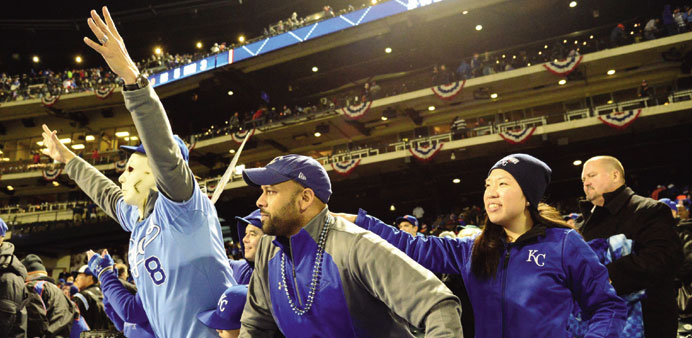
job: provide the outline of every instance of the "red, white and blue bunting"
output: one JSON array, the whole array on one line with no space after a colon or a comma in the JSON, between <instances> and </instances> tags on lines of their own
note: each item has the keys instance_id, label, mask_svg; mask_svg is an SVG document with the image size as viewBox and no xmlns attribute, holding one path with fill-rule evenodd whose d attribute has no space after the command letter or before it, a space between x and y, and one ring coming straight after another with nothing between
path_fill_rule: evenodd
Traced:
<instances>
[{"instance_id":1,"label":"red, white and blue bunting","mask_svg":"<svg viewBox=\"0 0 692 338\"><path fill-rule=\"evenodd\" d=\"M576 69L577 66L579 65L583 58L583 54L578 56L573 56L573 57L558 61L553 61L546 63L543 65L547 70L556 75L561 76L566 76Z\"/></svg>"},{"instance_id":2,"label":"red, white and blue bunting","mask_svg":"<svg viewBox=\"0 0 692 338\"><path fill-rule=\"evenodd\" d=\"M368 111L372 104L372 101L366 101L360 104L348 106L341 109L344 115L351 119L357 119L365 115L366 112Z\"/></svg>"},{"instance_id":3,"label":"red, white and blue bunting","mask_svg":"<svg viewBox=\"0 0 692 338\"><path fill-rule=\"evenodd\" d=\"M332 168L339 174L343 176L347 176L359 165L361 160L359 159L357 160L353 159L349 161L340 162L336 163L331 163Z\"/></svg>"},{"instance_id":4,"label":"red, white and blue bunting","mask_svg":"<svg viewBox=\"0 0 692 338\"><path fill-rule=\"evenodd\" d=\"M54 180L60 175L62 170L60 169L47 169L42 171L42 174L45 180L49 181L53 181Z\"/></svg>"},{"instance_id":5,"label":"red, white and blue bunting","mask_svg":"<svg viewBox=\"0 0 692 338\"><path fill-rule=\"evenodd\" d=\"M246 136L250 133L250 137L251 137L255 134L255 129L249 130L245 130L236 132L231 135L234 142L241 145Z\"/></svg>"},{"instance_id":6,"label":"red, white and blue bunting","mask_svg":"<svg viewBox=\"0 0 692 338\"><path fill-rule=\"evenodd\" d=\"M99 99L104 100L110 96L113 92L116 86L112 85L108 85L110 86L101 86L94 90L94 93Z\"/></svg>"},{"instance_id":7,"label":"red, white and blue bunting","mask_svg":"<svg viewBox=\"0 0 692 338\"><path fill-rule=\"evenodd\" d=\"M60 94L52 96L43 96L41 99L43 105L47 107L51 107L52 106L59 100L60 96Z\"/></svg>"},{"instance_id":8,"label":"red, white and blue bunting","mask_svg":"<svg viewBox=\"0 0 692 338\"><path fill-rule=\"evenodd\" d=\"M511 144L518 144L526 142L532 135L535 132L536 128L535 126L533 127L529 127L518 129L511 130L507 130L499 133L500 137L506 141Z\"/></svg>"},{"instance_id":9,"label":"red, white and blue bunting","mask_svg":"<svg viewBox=\"0 0 692 338\"><path fill-rule=\"evenodd\" d=\"M116 161L114 164L116 173L120 173L124 172L127 164L127 160L126 159L122 159L124 160Z\"/></svg>"},{"instance_id":10,"label":"red, white and blue bunting","mask_svg":"<svg viewBox=\"0 0 692 338\"><path fill-rule=\"evenodd\" d=\"M450 100L457 96L462 90L465 84L466 80L464 80L461 82L458 81L453 83L442 85L432 87L431 89L434 94L441 99L446 100Z\"/></svg>"},{"instance_id":11,"label":"red, white and blue bunting","mask_svg":"<svg viewBox=\"0 0 692 338\"><path fill-rule=\"evenodd\" d=\"M443 146L444 142L439 142L434 145L430 144L426 146L422 145L417 147L413 147L409 148L410 153L417 159L423 162L427 162L431 160L439 153Z\"/></svg>"},{"instance_id":12,"label":"red, white and blue bunting","mask_svg":"<svg viewBox=\"0 0 692 338\"><path fill-rule=\"evenodd\" d=\"M605 115L597 117L599 120L605 124L616 129L624 129L636 120L640 116L642 109L632 110L624 112L615 112Z\"/></svg>"}]
</instances>

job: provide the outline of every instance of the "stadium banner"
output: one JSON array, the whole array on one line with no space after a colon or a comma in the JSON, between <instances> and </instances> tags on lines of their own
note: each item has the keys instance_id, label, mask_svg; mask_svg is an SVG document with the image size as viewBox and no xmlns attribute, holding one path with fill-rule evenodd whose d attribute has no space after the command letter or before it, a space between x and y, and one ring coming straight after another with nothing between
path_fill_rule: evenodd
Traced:
<instances>
[{"instance_id":1,"label":"stadium banner","mask_svg":"<svg viewBox=\"0 0 692 338\"><path fill-rule=\"evenodd\" d=\"M254 127L253 129L249 130L243 130L236 132L231 135L234 142L241 145L246 136L249 132L251 138L254 135L255 131Z\"/></svg>"},{"instance_id":2,"label":"stadium banner","mask_svg":"<svg viewBox=\"0 0 692 338\"><path fill-rule=\"evenodd\" d=\"M533 127L529 127L511 130L507 130L499 133L500 137L506 141L511 144L518 144L526 142L533 134L537 128L534 126Z\"/></svg>"},{"instance_id":3,"label":"stadium banner","mask_svg":"<svg viewBox=\"0 0 692 338\"><path fill-rule=\"evenodd\" d=\"M556 75L561 76L566 76L576 69L577 65L578 67L584 56L580 55L578 56L573 56L564 60L555 60L544 64L543 66L550 72Z\"/></svg>"},{"instance_id":4,"label":"stadium banner","mask_svg":"<svg viewBox=\"0 0 692 338\"><path fill-rule=\"evenodd\" d=\"M625 129L639 117L643 109L639 109L637 110L632 110L624 112L615 112L607 114L608 115L599 116L598 119L605 124L613 128L618 129Z\"/></svg>"},{"instance_id":5,"label":"stadium banner","mask_svg":"<svg viewBox=\"0 0 692 338\"><path fill-rule=\"evenodd\" d=\"M361 160L360 159L354 160L356 159L351 159L353 160L334 163L330 163L334 171L341 175L346 177L347 176L359 165Z\"/></svg>"},{"instance_id":6,"label":"stadium banner","mask_svg":"<svg viewBox=\"0 0 692 338\"><path fill-rule=\"evenodd\" d=\"M56 95L50 96L43 96L41 99L43 106L48 107L50 107L57 103L60 97L60 94Z\"/></svg>"},{"instance_id":7,"label":"stadium banner","mask_svg":"<svg viewBox=\"0 0 692 338\"><path fill-rule=\"evenodd\" d=\"M443 85L435 86L431 88L432 92L439 98L445 100L451 100L459 94L462 90L465 84L466 80L460 82L459 81L448 84Z\"/></svg>"},{"instance_id":8,"label":"stadium banner","mask_svg":"<svg viewBox=\"0 0 692 338\"><path fill-rule=\"evenodd\" d=\"M417 159L423 162L427 162L432 160L441 150L444 144L443 142L439 142L433 146L431 142L427 145L419 145L415 147L413 146L409 148L409 152Z\"/></svg>"},{"instance_id":9,"label":"stadium banner","mask_svg":"<svg viewBox=\"0 0 692 338\"><path fill-rule=\"evenodd\" d=\"M56 179L61 173L62 169L46 169L42 171L42 175L46 181L52 181Z\"/></svg>"},{"instance_id":10,"label":"stadium banner","mask_svg":"<svg viewBox=\"0 0 692 338\"><path fill-rule=\"evenodd\" d=\"M94 90L94 92L95 96L102 100L104 100L108 98L114 91L116 86L114 85L102 85L104 86L100 86Z\"/></svg>"},{"instance_id":11,"label":"stadium banner","mask_svg":"<svg viewBox=\"0 0 692 338\"><path fill-rule=\"evenodd\" d=\"M366 101L362 103L355 105L350 105L341 109L342 113L347 117L351 119L358 119L365 115L366 112L368 111L372 104L372 101Z\"/></svg>"}]
</instances>

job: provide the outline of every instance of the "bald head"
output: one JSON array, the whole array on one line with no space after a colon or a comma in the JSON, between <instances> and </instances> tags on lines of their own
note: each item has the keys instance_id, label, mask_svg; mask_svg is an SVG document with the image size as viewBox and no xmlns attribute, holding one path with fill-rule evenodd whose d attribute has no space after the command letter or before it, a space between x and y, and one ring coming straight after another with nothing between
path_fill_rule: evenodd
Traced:
<instances>
[{"instance_id":1,"label":"bald head","mask_svg":"<svg viewBox=\"0 0 692 338\"><path fill-rule=\"evenodd\" d=\"M596 156L586 161L583 166L582 177L583 186L587 201L591 201L594 205L603 206L604 202L603 194L617 190L621 186L625 184L624 172L624 168L618 159L611 156Z\"/></svg>"}]
</instances>

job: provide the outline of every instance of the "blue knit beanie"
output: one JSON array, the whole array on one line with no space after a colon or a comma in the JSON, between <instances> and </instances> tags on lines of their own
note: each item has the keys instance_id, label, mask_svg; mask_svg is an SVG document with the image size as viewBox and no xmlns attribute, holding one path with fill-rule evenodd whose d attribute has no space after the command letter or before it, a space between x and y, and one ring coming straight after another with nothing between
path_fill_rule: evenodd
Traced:
<instances>
[{"instance_id":1,"label":"blue knit beanie","mask_svg":"<svg viewBox=\"0 0 692 338\"><path fill-rule=\"evenodd\" d=\"M495 169L502 169L510 173L518 183L531 207L537 209L538 204L541 200L550 182L552 170L547 164L536 158L527 154L517 153L506 156L494 164L489 171L488 175Z\"/></svg>"}]
</instances>

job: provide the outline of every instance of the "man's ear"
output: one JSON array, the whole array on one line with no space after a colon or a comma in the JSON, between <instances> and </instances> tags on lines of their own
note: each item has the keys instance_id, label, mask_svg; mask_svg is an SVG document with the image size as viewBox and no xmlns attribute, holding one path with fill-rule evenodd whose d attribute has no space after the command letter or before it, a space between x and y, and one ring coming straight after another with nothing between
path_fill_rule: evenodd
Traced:
<instances>
[{"instance_id":1,"label":"man's ear","mask_svg":"<svg viewBox=\"0 0 692 338\"><path fill-rule=\"evenodd\" d=\"M303 212L309 208L314 202L316 198L316 197L313 190L309 188L305 188L299 194L299 205L301 212Z\"/></svg>"}]
</instances>

